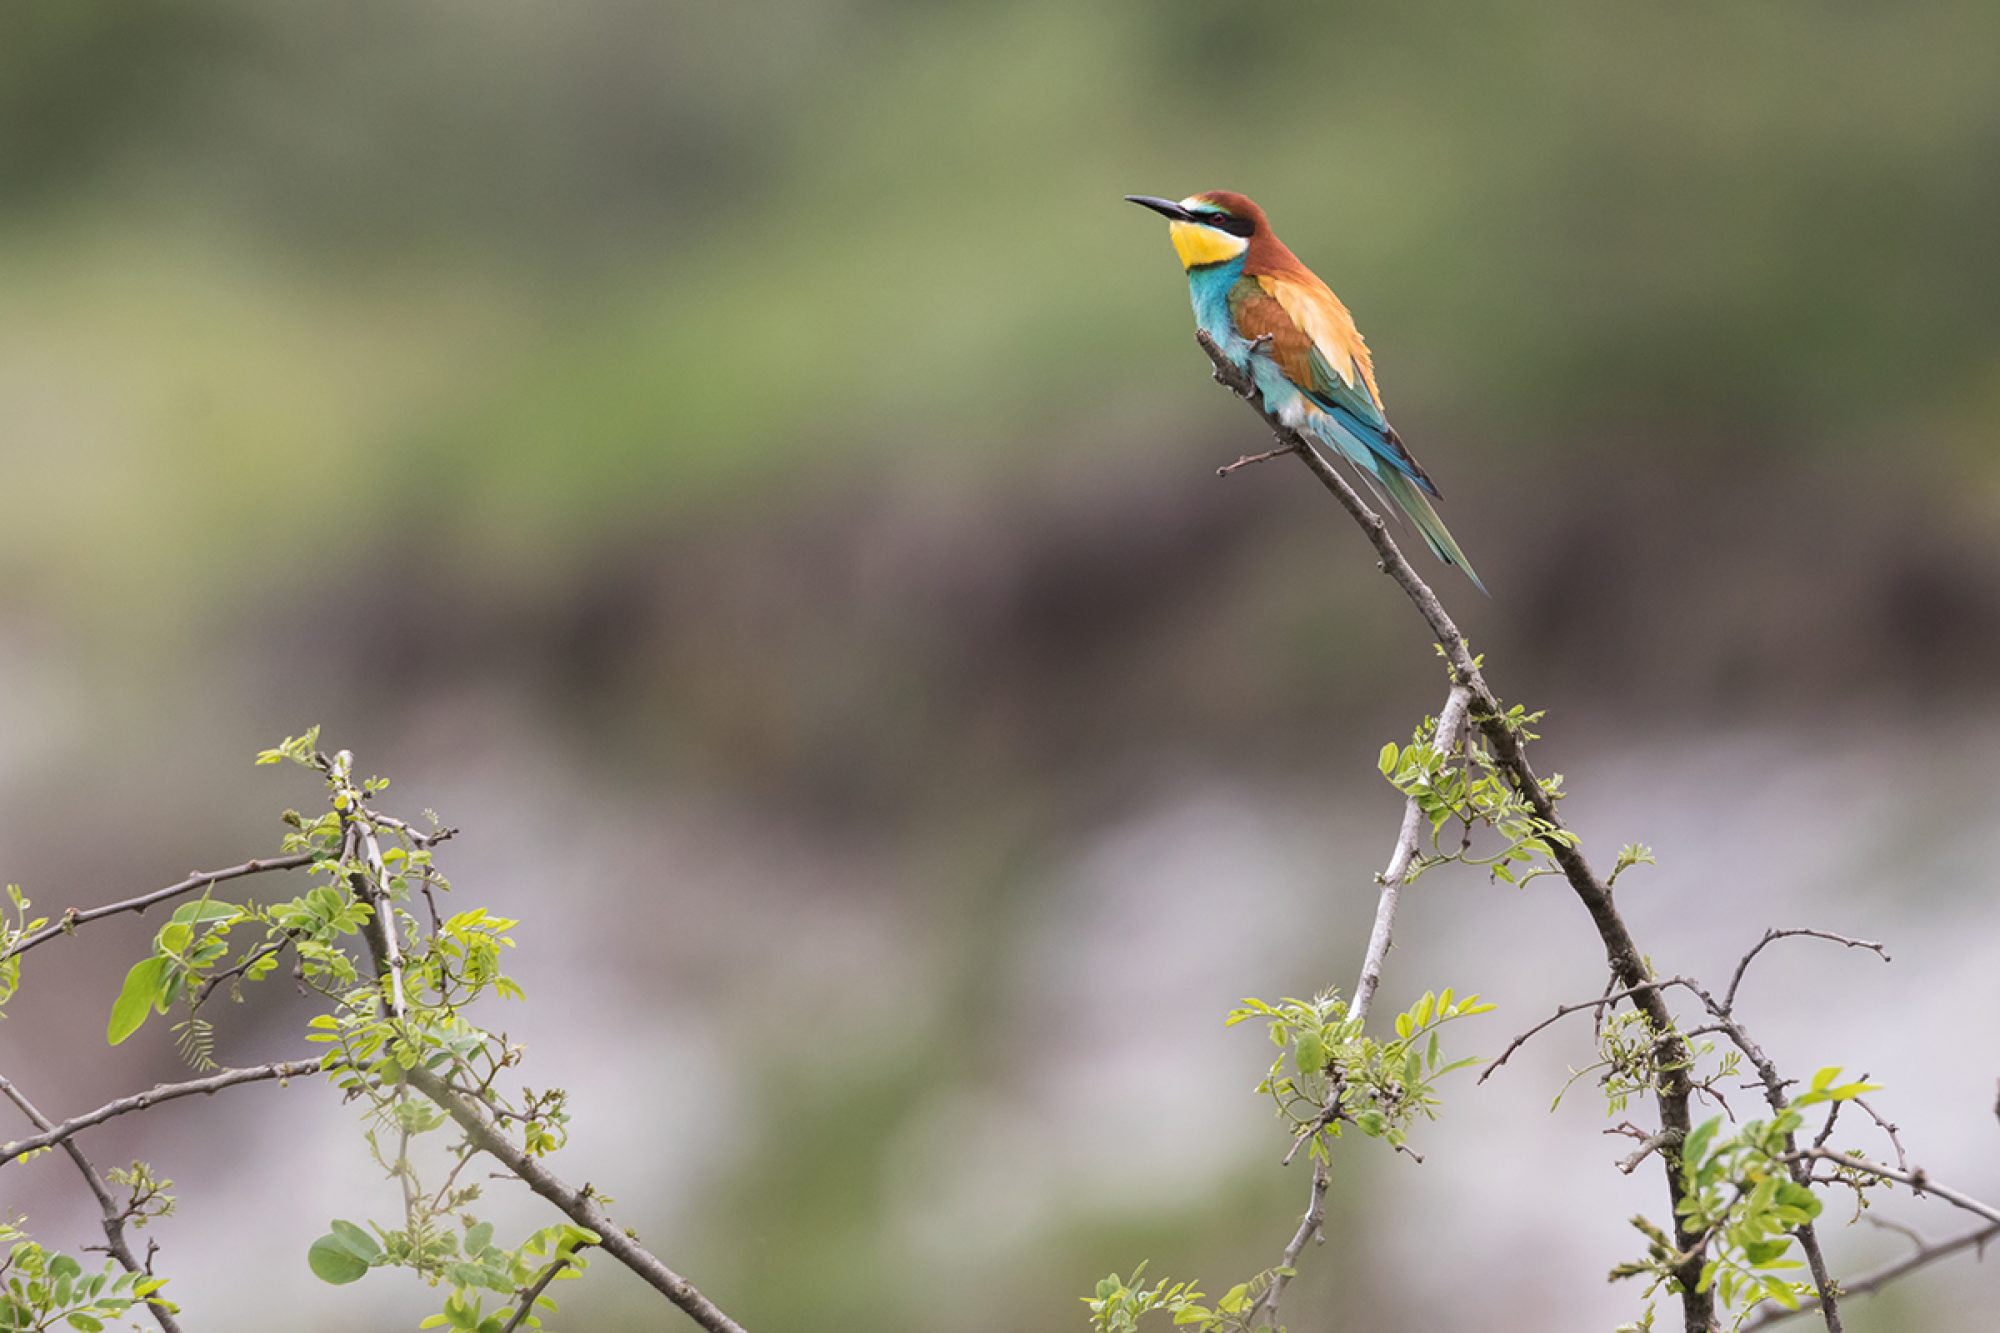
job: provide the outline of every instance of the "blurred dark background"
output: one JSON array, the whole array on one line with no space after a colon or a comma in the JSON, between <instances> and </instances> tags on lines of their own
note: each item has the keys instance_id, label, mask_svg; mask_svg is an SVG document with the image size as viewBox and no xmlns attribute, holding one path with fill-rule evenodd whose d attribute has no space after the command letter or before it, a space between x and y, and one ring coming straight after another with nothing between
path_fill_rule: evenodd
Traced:
<instances>
[{"instance_id":1,"label":"blurred dark background","mask_svg":"<svg viewBox=\"0 0 2000 1333\"><path fill-rule=\"evenodd\" d=\"M1621 884L1637 933L1668 970L1724 969L1767 925L1813 924L1888 939L1896 964L1780 953L1746 1001L1781 1061L1869 1070L1924 1165L1976 1192L2000 1193L1994 1148L1992 664L2000 644L2000 95L1992 5L1397 6L438 0L317 5L22 0L0 16L0 872L50 910L106 900L270 849L311 783L248 758L310 722L465 832L443 861L464 899L521 916L529 1004L503 1019L531 1047L530 1081L574 1090L577 1142L558 1162L753 1328L984 1331L1080 1327L1088 1285L1141 1259L1219 1290L1276 1259L1306 1186L1252 1088L1269 1047L1219 1022L1235 998L1350 984L1398 810L1372 759L1444 696L1431 647L1342 514L1290 463L1213 476L1264 440L1253 417L1208 381L1164 228L1120 195L1243 189L1358 314L1393 412L1495 596L1434 571L1504 695L1551 710L1540 762L1570 774L1573 818L1600 859L1639 839L1663 860ZM1556 1032L1487 1086L1454 1085L1421 1167L1345 1145L1335 1219L1298 1288L1293 1329L1606 1328L1637 1308L1603 1271L1641 1247L1621 1219L1662 1204L1656 1178L1624 1179L1588 1088L1546 1111L1585 1034ZM336 1293L303 1262L328 1217L393 1213L349 1114L320 1089L264 1087L100 1131L103 1159L145 1153L184 1193L156 1234L191 1328L415 1327L433 1294L389 1274ZM1475 1053L1600 984L1598 946L1557 884L1516 891L1447 870L1413 893L1384 1000L1451 983L1502 1005L1458 1041ZM104 1050L103 1016L150 924L134 918L35 954L0 1037L8 1075L61 1116L179 1069L164 1031ZM1967 1261L1853 1314L1854 1329L1988 1327L1994 1279ZM0 1200L54 1243L91 1239L85 1202L58 1158L8 1172ZM639 1284L603 1264L564 1292L564 1328L672 1325ZM225 1061L292 1054L298 1017L283 1006L226 1025ZM1864 1226L1833 1243L1850 1272L1904 1243ZM1956 1221L1906 1204L1895 1215L1947 1235Z\"/></svg>"}]
</instances>

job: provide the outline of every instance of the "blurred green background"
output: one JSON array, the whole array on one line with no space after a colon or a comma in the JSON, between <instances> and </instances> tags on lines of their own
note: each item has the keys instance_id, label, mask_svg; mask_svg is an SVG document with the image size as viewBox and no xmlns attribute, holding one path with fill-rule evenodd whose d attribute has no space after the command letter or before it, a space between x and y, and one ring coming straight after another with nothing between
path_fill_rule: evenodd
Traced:
<instances>
[{"instance_id":1,"label":"blurred green background","mask_svg":"<svg viewBox=\"0 0 2000 1333\"><path fill-rule=\"evenodd\" d=\"M50 909L108 899L273 847L276 812L313 792L247 759L310 722L467 832L444 861L464 896L522 917L531 1079L577 1093L568 1175L603 1185L649 1242L755 1329L985 1330L1081 1327L1079 1293L1140 1259L1220 1288L1275 1260L1304 1194L1253 1086L1265 1048L1219 1022L1234 999L1350 982L1397 811L1371 760L1443 697L1429 645L1348 524L1295 467L1212 472L1263 441L1253 417L1208 382L1164 229L1120 195L1242 189L1358 314L1400 431L1446 491L1445 514L1495 594L1438 579L1508 697L1552 709L1543 764L1568 771L1589 845L1652 842L1664 865L1628 890L1636 932L1671 970L1724 967L1767 924L1812 924L1890 939L1896 970L1774 958L1755 1019L1794 1067L1868 1067L1934 1171L2000 1192L1990 1121L1992 932L1990 668L2000 644L2000 9L1982 4L1396 6L446 0L281 6L244 0L18 1L0 15L0 871ZM1335 1222L1297 1290L1294 1329L1607 1328L1637 1297L1601 1282L1659 1183L1619 1177L1588 1096L1544 1114L1581 1033L1478 1090L1455 1086L1422 1168L1344 1152ZM250 1090L103 1131L107 1157L144 1152L185 1191L158 1238L191 1327L414 1327L431 1294L386 1276L334 1293L303 1262L326 1218L391 1210L344 1110L298 1088ZM1482 1049L1600 981L1582 916L1546 881L1522 893L1444 872L1414 895L1384 999L1450 983L1499 1001ZM108 941L36 958L4 1033L8 1075L64 1115L176 1070L167 1036L105 1052L101 1022L125 961ZM1981 1327L1993 1283L1968 1263L1855 1314L1853 1329ZM602 1265L565 1297L566 1327L670 1326L638 1284ZM59 1163L9 1172L0 1201L60 1240L89 1221ZM295 1049L284 1010L235 1022L224 1059L276 1058ZM1867 1228L1835 1242L1850 1271L1897 1243Z\"/></svg>"}]
</instances>

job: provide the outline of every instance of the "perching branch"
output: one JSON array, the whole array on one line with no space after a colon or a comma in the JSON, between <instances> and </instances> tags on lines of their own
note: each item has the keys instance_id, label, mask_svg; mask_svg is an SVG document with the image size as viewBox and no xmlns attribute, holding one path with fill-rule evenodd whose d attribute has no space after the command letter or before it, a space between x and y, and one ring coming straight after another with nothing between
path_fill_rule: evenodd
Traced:
<instances>
[{"instance_id":1,"label":"perching branch","mask_svg":"<svg viewBox=\"0 0 2000 1333\"><path fill-rule=\"evenodd\" d=\"M60 1144L73 1162L100 1206L102 1227L106 1238L106 1250L117 1263L137 1279L151 1276L148 1266L139 1261L126 1238L125 1227L128 1217L111 1194L102 1176L76 1143L64 1137ZM57 1128L8 1080L0 1075L0 1092L46 1135ZM179 1325L164 1302L148 1296L143 1302L164 1333L181 1333Z\"/></svg>"},{"instance_id":2,"label":"perching branch","mask_svg":"<svg viewBox=\"0 0 2000 1333\"><path fill-rule=\"evenodd\" d=\"M1454 683L1470 690L1470 721L1484 737L1509 784L1553 833L1566 834L1552 796L1529 764L1520 739L1482 675L1464 637L1430 586L1417 574L1390 535L1383 517L1374 512L1310 441L1268 411L1250 378L1202 331L1196 339L1213 363L1215 378L1257 409L1282 447L1291 450L1350 514L1378 553L1380 565L1416 606L1444 653ZM1547 838L1548 852L1591 918L1606 951L1608 965L1616 984L1634 989L1633 1002L1644 1012L1657 1040L1659 1077L1655 1092L1663 1131L1684 1136L1691 1129L1689 1051L1609 890L1572 837ZM1709 1333L1715 1323L1713 1295L1698 1289L1701 1263L1693 1247L1699 1238L1686 1232L1679 1206L1684 1195L1677 1150L1661 1153L1678 1251L1689 1256L1676 1267L1686 1333Z\"/></svg>"},{"instance_id":3,"label":"perching branch","mask_svg":"<svg viewBox=\"0 0 2000 1333\"><path fill-rule=\"evenodd\" d=\"M184 1097L213 1094L227 1088L248 1083L273 1080L287 1080L320 1072L324 1065L319 1058L226 1070L214 1075L177 1084L162 1084L146 1091L123 1097L59 1124L38 1124L44 1133L0 1145L0 1169L37 1150L64 1143L78 1132L128 1113L142 1111L162 1103Z\"/></svg>"}]
</instances>

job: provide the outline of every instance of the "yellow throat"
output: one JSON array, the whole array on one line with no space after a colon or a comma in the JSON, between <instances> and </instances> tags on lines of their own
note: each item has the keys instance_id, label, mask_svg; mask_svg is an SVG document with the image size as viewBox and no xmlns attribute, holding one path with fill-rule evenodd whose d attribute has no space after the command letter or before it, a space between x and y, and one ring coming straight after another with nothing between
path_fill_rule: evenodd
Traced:
<instances>
[{"instance_id":1,"label":"yellow throat","mask_svg":"<svg viewBox=\"0 0 2000 1333\"><path fill-rule=\"evenodd\" d=\"M1169 223L1171 241L1185 269L1226 261L1243 253L1248 247L1248 241L1207 226L1179 221Z\"/></svg>"}]
</instances>

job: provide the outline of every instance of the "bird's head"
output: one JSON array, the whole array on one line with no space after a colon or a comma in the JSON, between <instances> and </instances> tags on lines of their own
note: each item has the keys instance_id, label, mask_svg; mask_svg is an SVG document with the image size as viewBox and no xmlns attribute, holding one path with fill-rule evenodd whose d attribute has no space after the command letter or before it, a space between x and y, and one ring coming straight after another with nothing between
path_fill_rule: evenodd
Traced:
<instances>
[{"instance_id":1,"label":"bird's head","mask_svg":"<svg viewBox=\"0 0 2000 1333\"><path fill-rule=\"evenodd\" d=\"M1263 211L1247 197L1230 191L1209 191L1177 201L1142 195L1126 196L1127 200L1162 214L1170 220L1170 238L1186 270L1235 259L1248 249L1253 238L1268 227Z\"/></svg>"}]
</instances>

